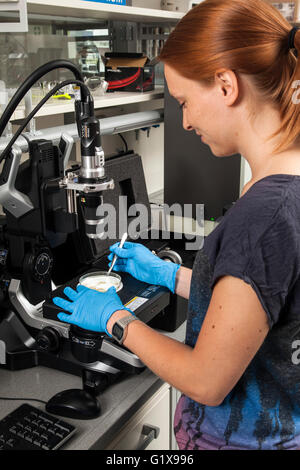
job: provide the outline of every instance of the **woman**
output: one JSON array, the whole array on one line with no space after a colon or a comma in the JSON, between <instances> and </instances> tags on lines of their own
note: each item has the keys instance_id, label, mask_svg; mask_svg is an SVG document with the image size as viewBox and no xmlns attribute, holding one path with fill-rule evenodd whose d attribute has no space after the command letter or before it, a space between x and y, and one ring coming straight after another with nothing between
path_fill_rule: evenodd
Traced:
<instances>
[{"instance_id":1,"label":"woman","mask_svg":"<svg viewBox=\"0 0 300 470\"><path fill-rule=\"evenodd\" d=\"M188 131L195 131L218 158L241 153L252 169L252 179L244 188L242 196L226 214L219 225L205 241L203 249L198 252L193 270L160 260L140 244L127 243L121 250L117 244L111 247L110 261L115 252L119 257L114 271L128 271L139 280L168 287L171 291L189 300L186 343L182 344L165 337L139 321L133 321L126 326L124 345L138 356L156 374L182 392L175 416L175 434L180 449L296 449L300 444L300 368L293 360L293 349L300 326L300 113L294 81L300 78L300 68L294 49L300 50L300 34L271 6L261 0L206 0L193 9L181 20L168 40L161 54L170 93L177 99L183 112L183 126ZM125 310L113 288L103 295L82 287L76 292L68 288L65 292L73 302L55 298L56 304L72 312L71 316L59 313L59 318L88 329L110 333L117 320L124 317L134 318L133 314Z\"/></svg>"}]
</instances>

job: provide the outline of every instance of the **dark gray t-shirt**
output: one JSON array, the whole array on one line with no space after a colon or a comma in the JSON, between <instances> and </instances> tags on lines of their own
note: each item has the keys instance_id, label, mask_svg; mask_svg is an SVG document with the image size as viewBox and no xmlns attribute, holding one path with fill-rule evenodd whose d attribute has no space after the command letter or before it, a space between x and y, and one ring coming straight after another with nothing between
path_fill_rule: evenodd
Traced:
<instances>
[{"instance_id":1,"label":"dark gray t-shirt","mask_svg":"<svg viewBox=\"0 0 300 470\"><path fill-rule=\"evenodd\" d=\"M187 322L186 343L193 347L196 342L210 302L213 287L220 277L230 275L241 279L253 287L266 313L270 328L267 338L239 381L220 406L210 407L197 403L185 396L181 397L175 416L175 433L181 448L234 449L295 449L300 446L300 366L298 362L300 347L300 300L300 176L286 175L271 175L259 181L228 211L218 227L206 238L203 249L199 251L194 263Z\"/></svg>"}]
</instances>

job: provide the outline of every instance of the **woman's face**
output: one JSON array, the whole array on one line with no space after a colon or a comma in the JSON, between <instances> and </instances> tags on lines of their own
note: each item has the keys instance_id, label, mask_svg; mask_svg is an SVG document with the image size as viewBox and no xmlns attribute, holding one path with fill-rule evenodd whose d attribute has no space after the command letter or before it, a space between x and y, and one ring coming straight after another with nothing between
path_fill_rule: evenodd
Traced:
<instances>
[{"instance_id":1,"label":"woman's face","mask_svg":"<svg viewBox=\"0 0 300 470\"><path fill-rule=\"evenodd\" d=\"M210 85L205 85L199 82L183 77L174 69L165 64L165 75L170 94L178 101L183 113L183 127L188 131L194 130L204 143L208 145L215 156L229 156L236 153L236 143L237 135L235 123L236 119L228 100L228 96L222 87L222 82L217 83Z\"/></svg>"}]
</instances>

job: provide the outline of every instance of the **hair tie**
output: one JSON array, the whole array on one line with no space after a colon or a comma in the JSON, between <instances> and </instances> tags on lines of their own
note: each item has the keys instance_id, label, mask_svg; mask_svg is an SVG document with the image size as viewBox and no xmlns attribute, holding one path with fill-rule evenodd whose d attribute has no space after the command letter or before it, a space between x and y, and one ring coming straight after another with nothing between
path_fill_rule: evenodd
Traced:
<instances>
[{"instance_id":1,"label":"hair tie","mask_svg":"<svg viewBox=\"0 0 300 470\"><path fill-rule=\"evenodd\" d=\"M295 49L295 43L294 45L295 36L299 29L298 27L295 27L290 31L288 39L289 49Z\"/></svg>"}]
</instances>

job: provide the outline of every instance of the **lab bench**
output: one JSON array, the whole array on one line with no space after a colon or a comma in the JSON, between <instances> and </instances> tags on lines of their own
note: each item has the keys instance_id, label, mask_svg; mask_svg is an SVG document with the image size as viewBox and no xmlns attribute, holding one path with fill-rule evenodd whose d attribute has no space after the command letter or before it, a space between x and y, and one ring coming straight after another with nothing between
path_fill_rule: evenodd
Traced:
<instances>
[{"instance_id":1,"label":"lab bench","mask_svg":"<svg viewBox=\"0 0 300 470\"><path fill-rule=\"evenodd\" d=\"M172 436L172 424L175 404L174 397L178 398L178 392L175 391L147 368L138 375L131 375L112 385L98 397L102 411L99 418L85 421L66 418L61 418L78 428L76 434L63 446L63 450L85 450L122 449L135 450L144 439L140 434L143 430L144 425L153 426L160 428L160 439L154 440L146 449L167 450L174 448L174 440ZM52 396L61 391L73 388L82 388L81 378L49 368L39 366L31 369L16 371L9 371L5 369L0 369L0 397L33 398L48 401ZM6 401L0 399L0 419L21 405L23 401ZM173 333L167 333L168 336L184 342L186 323L184 323ZM39 409L45 410L43 403L26 401ZM132 442L135 435L137 442Z\"/></svg>"}]
</instances>

